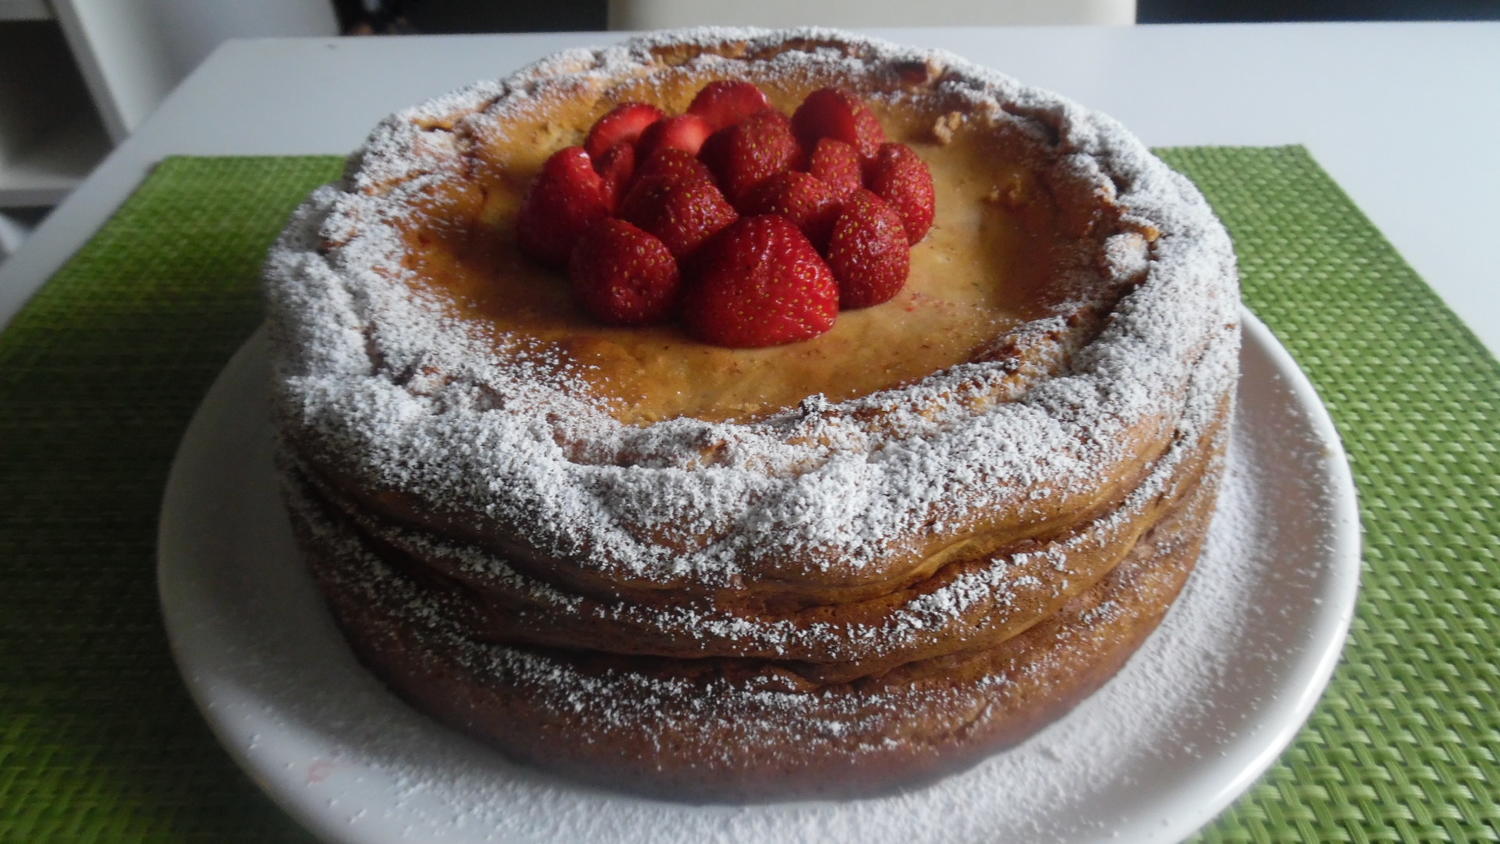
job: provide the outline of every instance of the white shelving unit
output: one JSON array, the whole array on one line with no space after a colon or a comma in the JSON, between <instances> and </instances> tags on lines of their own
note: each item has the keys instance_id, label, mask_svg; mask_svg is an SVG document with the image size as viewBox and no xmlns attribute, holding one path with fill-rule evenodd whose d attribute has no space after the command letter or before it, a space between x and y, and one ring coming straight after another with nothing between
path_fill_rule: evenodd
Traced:
<instances>
[{"instance_id":1,"label":"white shelving unit","mask_svg":"<svg viewBox=\"0 0 1500 844\"><path fill-rule=\"evenodd\" d=\"M15 250L35 221L79 184L112 147L125 139L181 79L224 39L236 37L337 34L331 2L321 0L0 0L0 260Z\"/></svg>"},{"instance_id":2,"label":"white shelving unit","mask_svg":"<svg viewBox=\"0 0 1500 844\"><path fill-rule=\"evenodd\" d=\"M0 0L0 258L16 249L44 208L56 204L73 189L111 147L110 140L72 55L71 47L47 0Z\"/></svg>"},{"instance_id":3,"label":"white shelving unit","mask_svg":"<svg viewBox=\"0 0 1500 844\"><path fill-rule=\"evenodd\" d=\"M54 206L73 189L112 146L96 115L84 110L61 116L56 123L44 126L23 141L0 169L0 208Z\"/></svg>"}]
</instances>

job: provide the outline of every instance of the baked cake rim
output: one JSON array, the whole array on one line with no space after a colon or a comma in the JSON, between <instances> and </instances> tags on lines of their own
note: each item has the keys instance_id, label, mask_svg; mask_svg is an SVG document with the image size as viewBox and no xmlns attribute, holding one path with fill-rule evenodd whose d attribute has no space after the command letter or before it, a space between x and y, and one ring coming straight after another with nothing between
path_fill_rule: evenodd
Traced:
<instances>
[{"instance_id":1,"label":"baked cake rim","mask_svg":"<svg viewBox=\"0 0 1500 844\"><path fill-rule=\"evenodd\" d=\"M699 29L650 35L601 49L574 49L550 56L497 83L477 83L386 119L352 160L344 181L321 189L300 208L268 259L271 323L278 347L278 407L318 457L338 462L374 486L390 485L431 503L529 523L541 552L651 579L729 583L791 544L821 549L813 559L793 561L806 570L842 566L857 573L917 528L962 531L962 525L944 523L943 496L986 480L991 499L966 506L1024 511L1038 484L1059 490L1096 481L1101 461L1141 420L1159 413L1158 434L1176 425L1175 391L1191 365L1214 367L1231 379L1237 322L1233 249L1201 195L1112 120L959 58L828 30ZM977 99L998 103L1002 119L1052 121L1060 158L1114 186L1126 214L1160 230L1139 284L1118 303L1108 326L1077 354L1074 369L976 413L903 413L876 407L882 429L874 432L846 410L868 409L887 394L938 396L974 381L1006 377L1000 362L962 364L911 385L830 406L811 397L804 407L751 423L674 419L632 429L557 391L522 383L511 400L535 402L546 411L500 417L526 424L485 428L497 416L474 397L445 392L438 403L394 382L369 358L359 308L379 305L380 274L353 250L324 247L333 230L362 214L378 220L385 194L365 194L373 179L423 181L421 147L434 119L532 93L562 71L649 63L653 50L739 41L766 47L797 42L827 42L832 63L840 49L864 62L937 62L955 85L971 86ZM641 499L725 501L726 478L741 494L728 496L735 527L753 534L727 553L718 538L686 552L641 537L658 528L703 515L653 507ZM431 441L433 419L399 418L425 402L428 415L463 441L458 454ZM444 466L445 478L412 464L413 446L425 463ZM876 478L893 463L894 442L910 465ZM365 225L363 248L381 236L377 226ZM744 502L784 502L758 512ZM473 371L459 354L450 371ZM579 474L560 483L547 473ZM471 446L497 440L495 452ZM701 461L710 445L717 463ZM852 533L839 523L861 522ZM1093 452L1078 456L1080 440Z\"/></svg>"}]
</instances>

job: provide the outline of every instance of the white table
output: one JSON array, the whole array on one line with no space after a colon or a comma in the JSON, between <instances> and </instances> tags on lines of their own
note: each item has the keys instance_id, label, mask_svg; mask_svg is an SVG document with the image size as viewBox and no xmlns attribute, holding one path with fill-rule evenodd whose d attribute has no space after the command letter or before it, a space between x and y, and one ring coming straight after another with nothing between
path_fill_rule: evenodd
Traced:
<instances>
[{"instance_id":1,"label":"white table","mask_svg":"<svg viewBox=\"0 0 1500 844\"><path fill-rule=\"evenodd\" d=\"M1118 117L1151 145L1304 144L1411 263L1496 354L1500 350L1500 185L1500 23L1403 23L913 29L876 32L898 42L945 48ZM0 270L0 324L5 324L31 294L90 236L160 159L168 155L347 153L385 114L476 79L501 76L556 49L621 39L620 33L348 39L271 39L228 42L203 63L124 144L117 148Z\"/></svg>"}]
</instances>

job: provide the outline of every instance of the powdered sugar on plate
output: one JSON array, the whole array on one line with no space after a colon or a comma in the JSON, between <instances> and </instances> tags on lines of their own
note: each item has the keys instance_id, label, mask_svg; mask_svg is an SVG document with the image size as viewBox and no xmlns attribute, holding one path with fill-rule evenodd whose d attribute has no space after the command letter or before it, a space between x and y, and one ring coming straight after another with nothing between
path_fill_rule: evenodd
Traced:
<instances>
[{"instance_id":1,"label":"powdered sugar on plate","mask_svg":"<svg viewBox=\"0 0 1500 844\"><path fill-rule=\"evenodd\" d=\"M770 840L948 841L1126 839L1175 841L1209 818L1273 758L1303 720L1333 665L1352 604L1358 561L1352 486L1333 430L1300 375L1263 328L1249 323L1238 414L1219 511L1198 571L1162 626L1118 677L1067 717L1022 746L928 788L856 801L692 806L627 797L584 788L506 761L484 747L449 732L399 703L355 662L329 620L288 534L271 464L270 426L259 411L266 375L264 346L248 347L222 376L184 440L163 507L161 581L168 629L187 681L225 745L286 808L325 838L358 841L505 840L691 841Z\"/></svg>"}]
</instances>

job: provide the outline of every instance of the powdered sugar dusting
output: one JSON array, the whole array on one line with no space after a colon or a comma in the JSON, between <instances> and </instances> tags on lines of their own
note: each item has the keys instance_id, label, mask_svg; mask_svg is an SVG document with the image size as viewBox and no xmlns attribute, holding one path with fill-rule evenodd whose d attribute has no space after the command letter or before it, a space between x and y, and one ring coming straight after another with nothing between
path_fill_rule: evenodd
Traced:
<instances>
[{"instance_id":1,"label":"powdered sugar dusting","mask_svg":"<svg viewBox=\"0 0 1500 844\"><path fill-rule=\"evenodd\" d=\"M1327 579L1335 567L1358 562L1328 558L1330 509L1337 494L1320 471L1328 449L1283 385L1251 360L1213 529L1194 577L1164 623L1119 676L1065 719L1024 745L931 787L865 800L693 806L618 796L580 786L507 761L399 704L353 660L329 622L288 537L264 544L281 506L265 440L254 451L258 471L243 476L230 468L246 456L238 443L266 437L214 438L225 446L202 466L203 477L225 486L223 495L194 498L245 516L242 529L210 528L201 546L203 572L223 602L204 607L203 626L172 630L221 649L211 663L184 662L192 683L212 682L238 691L238 699L209 692L210 714L234 743L242 741L261 781L274 781L282 799L316 804L336 837L479 841L617 841L810 840L882 842L1098 839L1120 830L1168 830L1159 796L1165 790L1187 794L1197 779L1214 789L1227 780L1214 765L1241 765L1262 754L1267 740L1255 727L1278 700L1304 695L1303 681L1287 667L1315 641L1305 619L1323 613ZM228 417L253 416L237 405Z\"/></svg>"},{"instance_id":2,"label":"powdered sugar dusting","mask_svg":"<svg viewBox=\"0 0 1500 844\"><path fill-rule=\"evenodd\" d=\"M269 314L278 353L278 406L300 449L372 486L400 489L439 510L471 513L529 543L535 553L613 577L659 583L722 586L744 578L804 576L833 570L878 573L910 542L960 539L977 513L1031 514L1042 496L1086 495L1104 468L1128 457L1143 420L1155 420L1154 437L1176 430L1190 373L1207 371L1223 391L1234 379L1233 362L1208 370L1236 341L1232 249L1201 197L1113 121L959 59L823 31L698 30L557 55L500 82L476 85L382 122L340 184L319 190L298 213L268 259ZM1117 199L1129 225L1161 232L1145 262L1121 240L1110 241L1099 262L1114 275L1146 274L1096 340L1077 352L1067 371L1028 381L1004 360L961 365L909 387L745 425L678 419L639 428L619 424L592 400L554 351L500 338L506 353L494 354L495 340L455 321L404 282L397 225L435 180L460 178L458 150L470 134L505 132L507 119L565 96L580 96L622 76L667 76L737 59L699 55L680 67L658 57L684 46L745 40L751 54L798 39L813 46L782 51L756 72L798 74L920 60L946 68L936 87L974 103L973 117L1012 125L1044 142L1057 175ZM1055 322L1039 321L1017 330L1018 344L1037 343ZM711 465L701 461L705 442L719 446ZM426 371L444 372L443 383L424 382Z\"/></svg>"},{"instance_id":3,"label":"powdered sugar dusting","mask_svg":"<svg viewBox=\"0 0 1500 844\"><path fill-rule=\"evenodd\" d=\"M908 596L904 602L883 609L879 618L832 623L738 614L705 601L642 605L623 599L608 601L584 598L517 571L504 557L477 546L378 522L356 508L345 514L364 532L424 561L436 561L466 573L469 584L518 598L533 607L530 616L511 605L503 611L549 629L595 629L602 622L615 633L607 638L645 636L648 642L675 641L684 656L757 656L774 658L846 661L882 658L900 661L942 642L950 649L1009 619L1008 609L1023 597L1049 599L1068 592L1069 561L1077 554L1127 544L1118 532L1130 528L1151 502L1162 496L1176 497L1183 467L1195 454L1212 450L1212 443L1187 435L1176 441L1124 501L1083 530L1030 546L1026 551L1004 554L934 590ZM1205 432L1220 410L1214 377L1196 381L1190 392L1182 429ZM345 556L364 553L357 540L333 525L326 525L324 541L346 545ZM299 493L291 497L305 522L325 523L316 505ZM1213 373L1222 363L1205 368Z\"/></svg>"}]
</instances>

